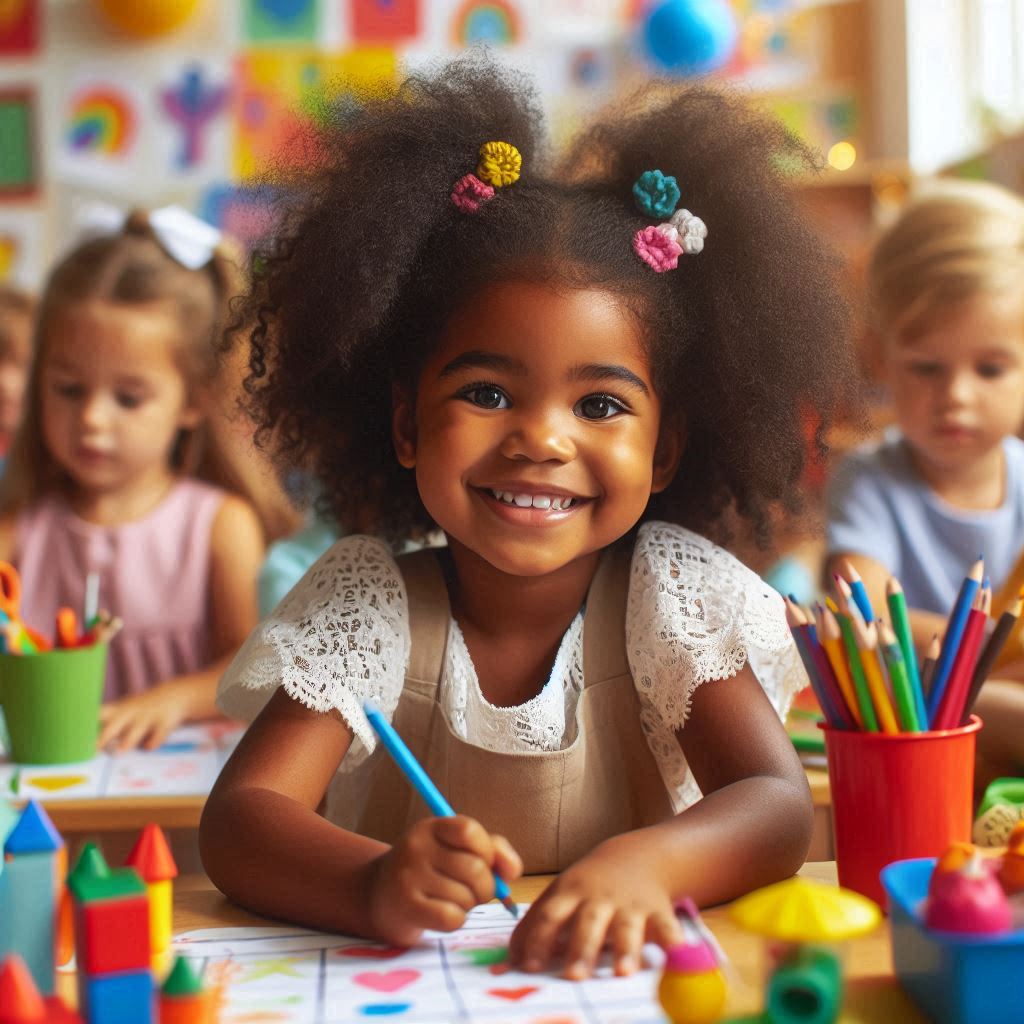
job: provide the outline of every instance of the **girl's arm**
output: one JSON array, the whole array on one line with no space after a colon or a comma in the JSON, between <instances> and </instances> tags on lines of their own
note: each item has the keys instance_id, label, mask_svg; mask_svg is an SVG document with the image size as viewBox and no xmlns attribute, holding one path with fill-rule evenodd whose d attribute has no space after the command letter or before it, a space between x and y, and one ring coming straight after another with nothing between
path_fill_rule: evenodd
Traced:
<instances>
[{"instance_id":1,"label":"girl's arm","mask_svg":"<svg viewBox=\"0 0 1024 1024\"><path fill-rule=\"evenodd\" d=\"M205 806L200 827L200 848L205 871L228 897L257 912L328 930L365 935L403 946L416 943L424 927L452 930L461 925L469 908L494 896L493 869L509 880L521 873L521 863L503 838L489 836L477 822L462 817L421 819L393 847L339 828L315 813L353 737L340 715L313 712L278 690L249 728L223 770Z\"/></svg>"},{"instance_id":2,"label":"girl's arm","mask_svg":"<svg viewBox=\"0 0 1024 1024\"><path fill-rule=\"evenodd\" d=\"M105 705L101 710L102 727L99 742L101 749L113 745L122 750L142 745L149 749L159 747L169 732L185 721L218 717L215 701L217 683L238 648L258 622L256 580L264 552L262 528L252 507L239 497L227 496L221 504L211 528L209 592L212 661L200 671L161 682L146 692Z\"/></svg>"},{"instance_id":3,"label":"girl's arm","mask_svg":"<svg viewBox=\"0 0 1024 1024\"><path fill-rule=\"evenodd\" d=\"M528 970L544 970L561 940L565 942L565 975L576 979L591 975L603 943L611 944L617 974L636 970L644 940L668 945L683 939L673 911L673 901L689 896L702 905L721 902L794 873L802 864L811 840L813 810L807 780L791 742L749 665L731 679L702 683L694 693L690 717L677 737L704 798L669 821L609 839L563 873L531 909L513 936L509 956Z\"/></svg>"},{"instance_id":4,"label":"girl's arm","mask_svg":"<svg viewBox=\"0 0 1024 1024\"><path fill-rule=\"evenodd\" d=\"M845 563L849 562L861 576L876 615L890 620L886 599L886 583L893 574L880 563L863 555L836 554L829 557L826 567L828 585L831 590L834 573L843 574ZM934 635L943 636L946 626L946 616L928 611L908 607L908 618L915 647L921 652L927 648Z\"/></svg>"},{"instance_id":5,"label":"girl's arm","mask_svg":"<svg viewBox=\"0 0 1024 1024\"><path fill-rule=\"evenodd\" d=\"M14 522L13 518L4 518L0 517L0 561L10 561L13 552L14 542Z\"/></svg>"}]
</instances>

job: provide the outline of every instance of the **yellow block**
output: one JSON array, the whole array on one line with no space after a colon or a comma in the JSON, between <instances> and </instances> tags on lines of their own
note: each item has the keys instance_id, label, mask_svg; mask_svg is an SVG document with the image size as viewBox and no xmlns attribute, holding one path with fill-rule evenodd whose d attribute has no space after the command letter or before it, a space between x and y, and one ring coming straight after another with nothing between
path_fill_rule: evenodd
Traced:
<instances>
[{"instance_id":1,"label":"yellow block","mask_svg":"<svg viewBox=\"0 0 1024 1024\"><path fill-rule=\"evenodd\" d=\"M164 880L146 884L150 914L150 926L151 956L157 957L164 953L170 946L172 931L172 880Z\"/></svg>"}]
</instances>

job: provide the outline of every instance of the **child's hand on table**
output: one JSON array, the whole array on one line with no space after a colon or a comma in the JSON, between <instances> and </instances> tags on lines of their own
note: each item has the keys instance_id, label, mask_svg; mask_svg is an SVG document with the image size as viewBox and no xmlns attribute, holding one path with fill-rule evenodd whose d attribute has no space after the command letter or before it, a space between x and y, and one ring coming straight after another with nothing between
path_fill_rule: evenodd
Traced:
<instances>
[{"instance_id":1,"label":"child's hand on table","mask_svg":"<svg viewBox=\"0 0 1024 1024\"><path fill-rule=\"evenodd\" d=\"M170 680L142 693L104 704L100 710L101 729L98 744L100 750L126 751L141 746L149 751L158 748L172 731L192 716L194 697L189 683L184 680Z\"/></svg>"},{"instance_id":2,"label":"child's hand on table","mask_svg":"<svg viewBox=\"0 0 1024 1024\"><path fill-rule=\"evenodd\" d=\"M554 959L564 961L563 976L577 981L592 976L600 953L606 944L611 950L616 975L629 975L641 967L641 948L646 941L665 947L683 942L684 936L669 893L654 871L647 869L626 835L610 839L561 873L533 905L512 934L509 949L509 964L529 972L546 970Z\"/></svg>"},{"instance_id":3,"label":"child's hand on table","mask_svg":"<svg viewBox=\"0 0 1024 1024\"><path fill-rule=\"evenodd\" d=\"M472 908L493 898L495 890L494 871L507 881L517 879L523 871L521 859L505 838L490 834L475 819L459 815L423 819L414 824L377 862L371 885L370 902L374 933L399 946L414 945L424 929L453 931L460 927Z\"/></svg>"}]
</instances>

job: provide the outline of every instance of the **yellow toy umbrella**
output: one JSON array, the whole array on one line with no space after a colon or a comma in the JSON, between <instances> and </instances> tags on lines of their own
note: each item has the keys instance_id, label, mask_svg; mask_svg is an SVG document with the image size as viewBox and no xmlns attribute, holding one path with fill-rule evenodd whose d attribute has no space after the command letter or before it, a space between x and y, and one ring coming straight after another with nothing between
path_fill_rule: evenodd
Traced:
<instances>
[{"instance_id":1,"label":"yellow toy umbrella","mask_svg":"<svg viewBox=\"0 0 1024 1024\"><path fill-rule=\"evenodd\" d=\"M795 877L755 891L735 901L730 908L731 918L745 930L777 940L794 943L805 942L838 942L859 936L873 930L881 920L881 910L872 900L849 890L803 878Z\"/></svg>"}]
</instances>

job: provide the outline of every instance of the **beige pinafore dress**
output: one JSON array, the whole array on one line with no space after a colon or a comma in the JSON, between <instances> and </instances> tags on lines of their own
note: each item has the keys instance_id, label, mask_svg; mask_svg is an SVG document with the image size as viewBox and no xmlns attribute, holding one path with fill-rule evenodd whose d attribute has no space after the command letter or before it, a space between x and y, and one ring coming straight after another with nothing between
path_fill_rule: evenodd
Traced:
<instances>
[{"instance_id":1,"label":"beige pinafore dress","mask_svg":"<svg viewBox=\"0 0 1024 1024\"><path fill-rule=\"evenodd\" d=\"M523 859L526 873L557 873L609 837L664 820L673 814L670 798L640 726L640 706L626 658L624 625L632 545L620 545L604 553L588 593L583 630L584 688L578 700L575 736L566 749L515 754L485 750L460 738L452 730L437 698L450 622L448 594L436 552L424 549L397 559L407 589L411 643L409 667L392 723L455 810L479 820L488 831L506 836ZM354 831L392 843L414 822L430 813L424 802L382 749L376 750L363 812Z\"/></svg>"}]
</instances>

